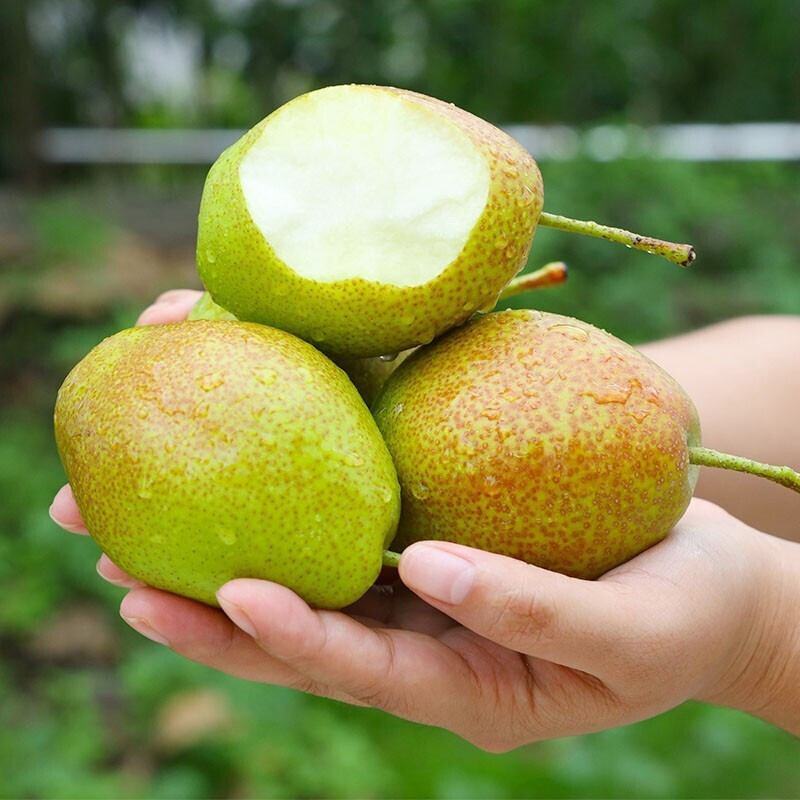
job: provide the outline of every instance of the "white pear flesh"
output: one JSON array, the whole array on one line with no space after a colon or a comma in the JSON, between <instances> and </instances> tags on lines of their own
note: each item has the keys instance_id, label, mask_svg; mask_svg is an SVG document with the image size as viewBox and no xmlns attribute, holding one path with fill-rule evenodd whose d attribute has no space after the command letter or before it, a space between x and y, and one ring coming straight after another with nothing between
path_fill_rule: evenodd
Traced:
<instances>
[{"instance_id":1,"label":"white pear flesh","mask_svg":"<svg viewBox=\"0 0 800 800\"><path fill-rule=\"evenodd\" d=\"M458 256L486 205L490 181L489 167L466 134L447 119L406 103L400 96L371 91L368 99L344 85L313 92L305 102L290 104L279 111L243 159L239 168L241 187L249 214L280 260L301 277L326 282L357 278L400 286L420 286L435 278Z\"/></svg>"}]
</instances>

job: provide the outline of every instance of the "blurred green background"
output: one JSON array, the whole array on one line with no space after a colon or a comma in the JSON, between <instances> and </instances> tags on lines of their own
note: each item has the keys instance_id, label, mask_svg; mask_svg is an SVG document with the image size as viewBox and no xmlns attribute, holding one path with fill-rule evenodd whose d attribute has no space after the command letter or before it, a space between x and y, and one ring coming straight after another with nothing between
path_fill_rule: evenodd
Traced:
<instances>
[{"instance_id":1,"label":"blurred green background","mask_svg":"<svg viewBox=\"0 0 800 800\"><path fill-rule=\"evenodd\" d=\"M236 681L187 662L131 632L115 615L121 593L95 578L97 550L88 539L64 535L47 519L46 508L63 478L50 429L55 392L69 368L104 336L129 325L155 293L176 286L194 286L194 221L207 164L76 164L49 156L41 132L51 127L246 128L297 93L335 82L398 84L452 101L494 122L573 126L579 133L593 126L800 120L800 4L794 0L696 2L665 0L571 3L513 0L17 0L0 4L0 28L8 38L0 49L4 86L0 105L0 520L0 796L34 798L165 798L338 797L791 798L800 790L797 740L744 714L692 704L624 730L526 746L505 756L484 754L447 733L279 689ZM604 243L544 230L537 234L530 267L563 258L572 267L568 285L526 298L541 307L580 316L636 343L732 316L755 313L800 313L800 170L796 160L690 162L641 156L599 161L579 148L568 160L542 160L548 210L695 244L699 260L690 271Z\"/></svg>"}]
</instances>

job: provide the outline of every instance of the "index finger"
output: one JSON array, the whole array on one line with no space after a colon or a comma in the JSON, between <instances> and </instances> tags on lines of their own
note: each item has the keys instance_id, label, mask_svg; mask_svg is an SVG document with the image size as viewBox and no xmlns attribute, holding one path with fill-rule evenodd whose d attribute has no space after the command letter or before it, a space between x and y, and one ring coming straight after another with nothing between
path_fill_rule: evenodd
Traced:
<instances>
[{"instance_id":1,"label":"index finger","mask_svg":"<svg viewBox=\"0 0 800 800\"><path fill-rule=\"evenodd\" d=\"M49 514L52 520L58 525L69 532L88 536L88 531L84 524L70 485L66 484L57 492L49 509Z\"/></svg>"},{"instance_id":2,"label":"index finger","mask_svg":"<svg viewBox=\"0 0 800 800\"><path fill-rule=\"evenodd\" d=\"M146 308L140 315L137 321L136 325L147 325L171 323L185 320L193 307L203 294L199 291L184 289L166 291L157 298L155 303Z\"/></svg>"},{"instance_id":3,"label":"index finger","mask_svg":"<svg viewBox=\"0 0 800 800\"><path fill-rule=\"evenodd\" d=\"M467 727L474 710L480 707L480 688L472 668L463 656L434 637L408 630L369 627L341 612L313 609L291 590L271 582L238 578L224 585L216 595L224 612L237 626L249 633L268 654L315 683L328 686L361 702L423 724L446 725L454 730Z\"/></svg>"}]
</instances>

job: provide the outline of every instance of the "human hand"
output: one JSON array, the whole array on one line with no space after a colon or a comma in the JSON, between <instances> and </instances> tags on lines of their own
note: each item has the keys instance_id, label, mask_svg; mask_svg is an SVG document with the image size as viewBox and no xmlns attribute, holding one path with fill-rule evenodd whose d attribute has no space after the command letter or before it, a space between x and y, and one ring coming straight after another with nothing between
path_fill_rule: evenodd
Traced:
<instances>
[{"instance_id":1,"label":"human hand","mask_svg":"<svg viewBox=\"0 0 800 800\"><path fill-rule=\"evenodd\" d=\"M798 642L785 639L783 632L793 630L798 604L780 603L784 584L772 570L784 560L775 547L798 547L756 533L711 504L695 500L684 518L665 541L592 583L570 578L500 556L441 542L412 545L401 557L400 576L407 586L377 587L345 612L313 610L289 589L266 581L243 579L228 582L217 594L223 611L139 584L102 556L97 571L108 581L130 589L121 606L122 617L135 629L187 658L240 678L285 686L351 703L373 706L414 721L447 728L486 750L500 752L537 740L601 730L648 718L693 697L745 709L797 731L800 717L796 678L788 667ZM63 497L56 521L73 522L77 516Z\"/></svg>"},{"instance_id":2,"label":"human hand","mask_svg":"<svg viewBox=\"0 0 800 800\"><path fill-rule=\"evenodd\" d=\"M405 718L450 729L486 750L501 751L540 739L600 730L652 716L691 698L738 707L800 731L797 655L800 651L795 622L800 602L797 591L798 547L760 534L712 505L697 500L665 541L594 582L573 579L504 557L448 543L421 543L408 548L400 560L401 584L374 589L345 612L313 610L289 589L266 581L243 579L228 582L218 594L222 611L139 584L102 556L97 571L107 580L130 589L121 606L122 617L140 632L193 660L238 677L290 687L352 703L375 706ZM139 317L142 324L182 320L200 294L176 291L163 296ZM56 496L51 512L57 523L74 532L86 532L68 486Z\"/></svg>"}]
</instances>

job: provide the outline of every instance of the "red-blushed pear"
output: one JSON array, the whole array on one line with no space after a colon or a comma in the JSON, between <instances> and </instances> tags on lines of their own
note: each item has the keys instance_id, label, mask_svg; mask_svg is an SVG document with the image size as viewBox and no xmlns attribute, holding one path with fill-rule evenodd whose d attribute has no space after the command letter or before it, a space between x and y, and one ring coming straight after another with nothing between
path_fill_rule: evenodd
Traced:
<instances>
[{"instance_id":1,"label":"red-blushed pear","mask_svg":"<svg viewBox=\"0 0 800 800\"><path fill-rule=\"evenodd\" d=\"M425 539L447 540L507 555L576 577L595 578L664 538L683 514L693 493L699 464L733 468L759 474L800 491L800 476L786 467L778 468L721 454L700 447L700 425L693 403L676 381L637 350L605 332L575 318L524 310L493 313L473 320L415 352L387 381L372 410L392 455L401 485L402 512L394 549Z\"/></svg>"},{"instance_id":2,"label":"red-blushed pear","mask_svg":"<svg viewBox=\"0 0 800 800\"><path fill-rule=\"evenodd\" d=\"M353 602L369 588L381 569L383 551L393 537L399 513L399 490L392 462L370 413L343 371L310 345L285 332L257 324L229 321L189 321L124 330L100 343L70 373L59 392L55 412L55 430L59 452L88 531L111 560L146 584L215 605L215 591L230 578L247 577L274 580L291 588L316 607L338 608Z\"/></svg>"},{"instance_id":3,"label":"red-blushed pear","mask_svg":"<svg viewBox=\"0 0 800 800\"><path fill-rule=\"evenodd\" d=\"M491 124L448 103L409 91L383 86L347 85L327 87L301 96L278 108L222 154L208 174L199 213L197 256L199 274L214 301L240 319L268 324L293 333L333 355L359 358L397 353L424 343L468 319L476 311L493 307L501 291L526 263L537 223L618 241L687 264L694 258L693 249L598 225L542 213L543 187L538 164L518 142Z\"/></svg>"}]
</instances>

